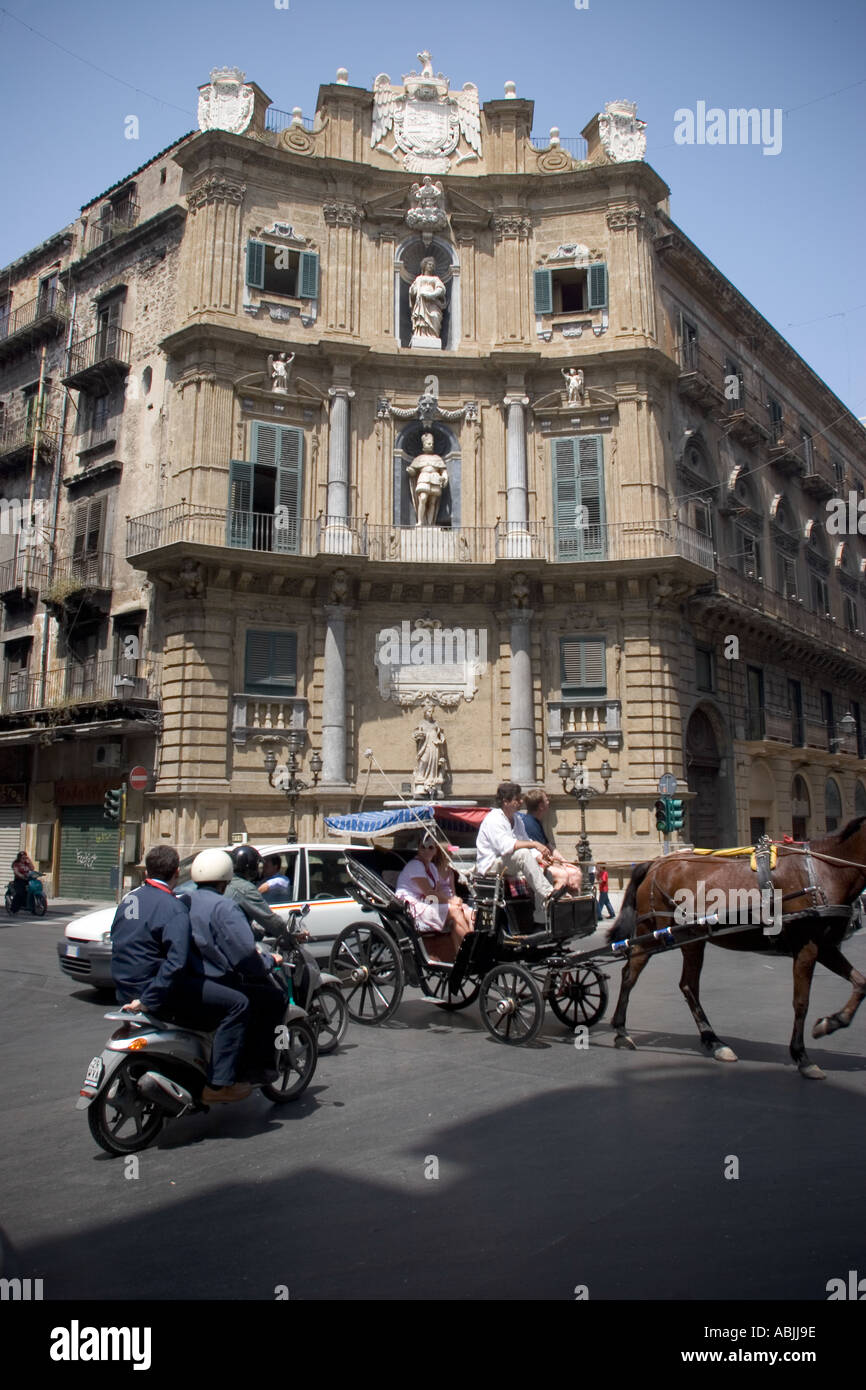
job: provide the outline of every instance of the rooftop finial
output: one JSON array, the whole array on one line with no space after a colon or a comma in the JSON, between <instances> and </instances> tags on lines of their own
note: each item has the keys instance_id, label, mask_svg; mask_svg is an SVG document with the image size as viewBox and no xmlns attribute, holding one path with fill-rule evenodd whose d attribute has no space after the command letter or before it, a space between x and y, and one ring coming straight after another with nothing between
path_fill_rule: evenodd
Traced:
<instances>
[{"instance_id":1,"label":"rooftop finial","mask_svg":"<svg viewBox=\"0 0 866 1390\"><path fill-rule=\"evenodd\" d=\"M517 94L516 91L516 83L512 80L507 80L504 85L505 97L509 99L515 99Z\"/></svg>"},{"instance_id":2,"label":"rooftop finial","mask_svg":"<svg viewBox=\"0 0 866 1390\"><path fill-rule=\"evenodd\" d=\"M348 69L344 67L340 67L337 71L336 80L338 84L344 85L348 84Z\"/></svg>"}]
</instances>

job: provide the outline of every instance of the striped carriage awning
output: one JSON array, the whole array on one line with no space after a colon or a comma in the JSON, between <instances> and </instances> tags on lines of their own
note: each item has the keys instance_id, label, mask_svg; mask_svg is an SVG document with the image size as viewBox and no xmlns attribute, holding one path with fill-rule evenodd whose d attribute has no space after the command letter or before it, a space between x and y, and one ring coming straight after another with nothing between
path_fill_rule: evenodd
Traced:
<instances>
[{"instance_id":1,"label":"striped carriage awning","mask_svg":"<svg viewBox=\"0 0 866 1390\"><path fill-rule=\"evenodd\" d=\"M431 803L419 806L325 817L325 825L331 834L344 836L355 835L373 838L389 835L397 829L434 821L434 807Z\"/></svg>"}]
</instances>

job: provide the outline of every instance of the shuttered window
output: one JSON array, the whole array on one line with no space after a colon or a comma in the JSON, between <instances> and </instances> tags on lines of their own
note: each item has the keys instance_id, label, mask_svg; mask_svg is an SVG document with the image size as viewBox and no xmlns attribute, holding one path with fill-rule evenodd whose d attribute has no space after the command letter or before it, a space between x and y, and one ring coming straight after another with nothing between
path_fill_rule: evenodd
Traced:
<instances>
[{"instance_id":1,"label":"shuttered window","mask_svg":"<svg viewBox=\"0 0 866 1390\"><path fill-rule=\"evenodd\" d=\"M566 266L553 270L546 268L536 269L533 274L534 312L538 316L606 309L608 304L608 275L606 262L595 262L587 268Z\"/></svg>"},{"instance_id":2,"label":"shuttered window","mask_svg":"<svg viewBox=\"0 0 866 1390\"><path fill-rule=\"evenodd\" d=\"M295 695L297 684L297 638L295 633L274 631L250 630L246 636L244 687L246 693L283 697Z\"/></svg>"},{"instance_id":3,"label":"shuttered window","mask_svg":"<svg viewBox=\"0 0 866 1390\"><path fill-rule=\"evenodd\" d=\"M317 299L319 292L319 257L317 252L304 251L300 253L298 296L303 299Z\"/></svg>"},{"instance_id":4,"label":"shuttered window","mask_svg":"<svg viewBox=\"0 0 866 1390\"><path fill-rule=\"evenodd\" d=\"M606 692L606 673L605 642L604 638L586 638L566 637L560 639L561 689L562 698L603 696Z\"/></svg>"},{"instance_id":5,"label":"shuttered window","mask_svg":"<svg viewBox=\"0 0 866 1390\"><path fill-rule=\"evenodd\" d=\"M251 239L247 244L246 281L248 286L260 289L264 287L265 261L265 244Z\"/></svg>"},{"instance_id":6,"label":"shuttered window","mask_svg":"<svg viewBox=\"0 0 866 1390\"><path fill-rule=\"evenodd\" d=\"M553 492L554 518L557 559L581 561L605 558L607 549L603 465L602 438L598 435L562 438L553 441Z\"/></svg>"},{"instance_id":7,"label":"shuttered window","mask_svg":"<svg viewBox=\"0 0 866 1390\"><path fill-rule=\"evenodd\" d=\"M246 282L249 287L303 299L317 299L319 292L319 256L317 252L296 250L289 247L279 247L251 239L247 242L246 261Z\"/></svg>"},{"instance_id":8,"label":"shuttered window","mask_svg":"<svg viewBox=\"0 0 866 1390\"><path fill-rule=\"evenodd\" d=\"M534 311L536 315L550 315L553 311L552 272L546 269L539 269L534 272Z\"/></svg>"},{"instance_id":9,"label":"shuttered window","mask_svg":"<svg viewBox=\"0 0 866 1390\"><path fill-rule=\"evenodd\" d=\"M251 461L233 460L230 465L227 530L227 544L233 547L270 550L296 554L300 547L304 441L303 432L297 428L254 421L251 430Z\"/></svg>"},{"instance_id":10,"label":"shuttered window","mask_svg":"<svg viewBox=\"0 0 866 1390\"><path fill-rule=\"evenodd\" d=\"M78 558L88 555L98 554L101 548L101 537L105 512L106 497L102 495L81 503L75 509L74 524L73 557Z\"/></svg>"},{"instance_id":11,"label":"shuttered window","mask_svg":"<svg viewBox=\"0 0 866 1390\"><path fill-rule=\"evenodd\" d=\"M589 271L589 299L588 308L593 309L602 309L607 307L608 299L608 280L606 263L600 262L591 264Z\"/></svg>"}]
</instances>

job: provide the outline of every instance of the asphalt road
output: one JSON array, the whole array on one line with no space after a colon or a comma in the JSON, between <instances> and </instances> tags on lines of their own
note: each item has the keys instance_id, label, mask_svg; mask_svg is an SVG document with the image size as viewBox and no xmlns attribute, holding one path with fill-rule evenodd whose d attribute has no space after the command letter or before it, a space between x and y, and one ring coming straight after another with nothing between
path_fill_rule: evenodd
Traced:
<instances>
[{"instance_id":1,"label":"asphalt road","mask_svg":"<svg viewBox=\"0 0 866 1390\"><path fill-rule=\"evenodd\" d=\"M677 985L678 956L651 961L633 997L629 1023L641 1050L615 1051L607 1022L593 1029L590 1048L579 1051L550 1014L536 1046L513 1049L494 1043L483 1030L475 1008L450 1016L409 991L393 1023L379 1030L351 1026L343 1050L323 1061L300 1102L277 1110L260 1098L170 1123L156 1147L140 1156L138 1177L96 1148L75 1102L87 1064L106 1040L105 1001L61 976L54 953L62 918L0 923L0 1001L3 1225L16 1274L44 1279L45 1299L274 1299L278 1285L293 1299L572 1299L581 1285L592 1299L825 1300L827 1280L866 1268L866 1241L860 1211L866 1088L866 1008L850 1030L811 1045L828 1079L804 1082L789 1062L791 976L789 962L708 951L703 999L710 1019L742 1060L726 1065L704 1057ZM818 969L809 1020L842 1006L849 987ZM845 946L852 963L866 969L866 937ZM620 966L611 975L612 1012Z\"/></svg>"}]
</instances>

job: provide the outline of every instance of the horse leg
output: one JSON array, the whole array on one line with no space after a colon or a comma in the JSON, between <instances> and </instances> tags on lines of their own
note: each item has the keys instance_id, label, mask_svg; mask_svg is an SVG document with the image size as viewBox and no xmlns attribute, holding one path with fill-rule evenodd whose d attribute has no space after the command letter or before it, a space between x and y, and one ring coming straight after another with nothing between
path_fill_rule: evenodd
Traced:
<instances>
[{"instance_id":1,"label":"horse leg","mask_svg":"<svg viewBox=\"0 0 866 1390\"><path fill-rule=\"evenodd\" d=\"M866 978L850 964L838 948L834 945L824 944L818 948L817 961L835 974L852 983L854 987L854 991L844 1008L835 1014L819 1019L815 1024L812 1031L813 1039L826 1036L841 1028L848 1028L861 1002L866 995Z\"/></svg>"},{"instance_id":2,"label":"horse leg","mask_svg":"<svg viewBox=\"0 0 866 1390\"><path fill-rule=\"evenodd\" d=\"M699 983L705 950L706 942L695 942L682 947L683 967L679 987L688 1004L698 1029L702 1046L718 1060L734 1063L738 1058L731 1048L717 1037L701 1005L699 995Z\"/></svg>"},{"instance_id":3,"label":"horse leg","mask_svg":"<svg viewBox=\"0 0 866 1390\"><path fill-rule=\"evenodd\" d=\"M809 1059L804 1043L804 1029L810 994L811 983L818 956L818 947L816 941L810 940L805 943L795 955L793 965L794 987L793 1001L794 1005L794 1026L790 1046L791 1055L803 1077L809 1079L825 1079L825 1073Z\"/></svg>"},{"instance_id":4,"label":"horse leg","mask_svg":"<svg viewBox=\"0 0 866 1390\"><path fill-rule=\"evenodd\" d=\"M615 1031L615 1047L636 1050L636 1045L627 1032L625 1027L627 1010L630 993L650 958L649 954L642 952L636 952L624 963L620 993L611 1025Z\"/></svg>"}]
</instances>

